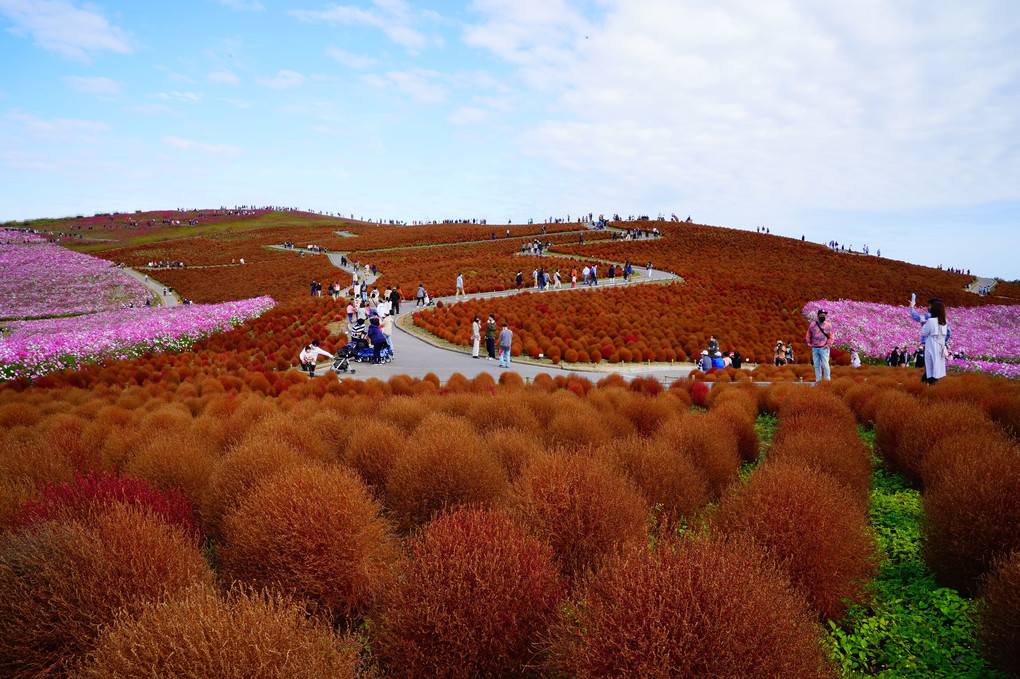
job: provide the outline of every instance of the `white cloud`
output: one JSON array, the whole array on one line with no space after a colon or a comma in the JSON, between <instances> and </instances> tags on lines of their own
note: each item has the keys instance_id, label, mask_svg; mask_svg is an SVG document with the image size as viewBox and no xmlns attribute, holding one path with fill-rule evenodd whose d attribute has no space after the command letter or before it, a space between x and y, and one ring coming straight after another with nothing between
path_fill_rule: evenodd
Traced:
<instances>
[{"instance_id":1,"label":"white cloud","mask_svg":"<svg viewBox=\"0 0 1020 679\"><path fill-rule=\"evenodd\" d=\"M413 26L421 20L436 20L437 16L434 12L416 10L403 0L373 0L374 9L365 9L353 6L331 5L322 10L290 10L290 14L299 20L312 23L323 22L323 23L373 27L382 31L394 42L412 51L420 50L427 46L429 38Z\"/></svg>"},{"instance_id":2,"label":"white cloud","mask_svg":"<svg viewBox=\"0 0 1020 679\"><path fill-rule=\"evenodd\" d=\"M266 8L257 0L216 0L221 4L231 9L239 11L252 11L257 12L262 11Z\"/></svg>"},{"instance_id":3,"label":"white cloud","mask_svg":"<svg viewBox=\"0 0 1020 679\"><path fill-rule=\"evenodd\" d=\"M88 61L91 52L110 51L121 54L131 54L133 50L128 34L120 28L111 25L93 5L87 4L80 8L69 0L0 0L0 12L7 16L15 25L9 31L20 36L31 36L37 46L43 49L77 61Z\"/></svg>"},{"instance_id":4,"label":"white cloud","mask_svg":"<svg viewBox=\"0 0 1020 679\"><path fill-rule=\"evenodd\" d=\"M154 97L163 100L170 100L179 101L187 103L198 103L201 99L201 95L191 92L170 91L172 92L162 92L151 95Z\"/></svg>"},{"instance_id":5,"label":"white cloud","mask_svg":"<svg viewBox=\"0 0 1020 679\"><path fill-rule=\"evenodd\" d=\"M230 70L223 68L218 68L208 74L207 78L209 81L221 84L236 85L240 84L240 78Z\"/></svg>"},{"instance_id":6,"label":"white cloud","mask_svg":"<svg viewBox=\"0 0 1020 679\"><path fill-rule=\"evenodd\" d=\"M452 124L461 126L481 123L486 122L491 118L491 112L484 108L464 106L466 107L460 107L451 113L448 119Z\"/></svg>"},{"instance_id":7,"label":"white cloud","mask_svg":"<svg viewBox=\"0 0 1020 679\"><path fill-rule=\"evenodd\" d=\"M62 78L73 90L83 93L101 95L114 95L121 93L121 83L106 77L89 77L67 76Z\"/></svg>"},{"instance_id":8,"label":"white cloud","mask_svg":"<svg viewBox=\"0 0 1020 679\"><path fill-rule=\"evenodd\" d=\"M441 74L431 71L417 69L409 72L395 71L389 71L385 75L371 74L362 77L366 83L381 89L393 89L415 100L426 103L438 103L444 101L448 94L447 88L440 82Z\"/></svg>"},{"instance_id":9,"label":"white cloud","mask_svg":"<svg viewBox=\"0 0 1020 679\"><path fill-rule=\"evenodd\" d=\"M162 141L171 147L184 151L195 151L206 154L215 155L238 155L243 153L243 149L239 146L220 143L221 144L211 144L174 136L165 136Z\"/></svg>"},{"instance_id":10,"label":"white cloud","mask_svg":"<svg viewBox=\"0 0 1020 679\"><path fill-rule=\"evenodd\" d=\"M868 0L866 11L857 6L777 0L722 0L708 5L690 2L606 2L599 20L582 17L561 0L475 0L482 21L465 29L464 39L517 67L525 82L538 89L531 97L549 97L551 115L524 136L529 151L582 172L575 181L634 202L664 197L735 219L754 220L755 211L864 208L888 209L1020 199L1020 152L1002 141L1020 137L1020 43L1015 39L1020 15L1004 18L996 2L915 6L888 0Z\"/></svg>"},{"instance_id":11,"label":"white cloud","mask_svg":"<svg viewBox=\"0 0 1020 679\"><path fill-rule=\"evenodd\" d=\"M135 105L129 107L128 110L135 113L139 113L147 115L157 115L161 114L180 115L176 110L166 105L151 103L144 103Z\"/></svg>"},{"instance_id":12,"label":"white cloud","mask_svg":"<svg viewBox=\"0 0 1020 679\"><path fill-rule=\"evenodd\" d=\"M21 133L35 139L47 142L84 142L91 143L97 141L97 137L110 130L111 126L107 123L99 121L59 118L42 118L16 110L12 110L3 116L0 120L4 125L13 127Z\"/></svg>"},{"instance_id":13,"label":"white cloud","mask_svg":"<svg viewBox=\"0 0 1020 679\"><path fill-rule=\"evenodd\" d=\"M258 77L255 79L258 84L273 89L285 90L299 87L305 82L305 76L299 73L288 70L281 70L273 77Z\"/></svg>"},{"instance_id":14,"label":"white cloud","mask_svg":"<svg viewBox=\"0 0 1020 679\"><path fill-rule=\"evenodd\" d=\"M358 70L364 69L375 64L377 60L367 57L353 54L335 46L330 46L325 50L325 54L339 63L350 68Z\"/></svg>"}]
</instances>

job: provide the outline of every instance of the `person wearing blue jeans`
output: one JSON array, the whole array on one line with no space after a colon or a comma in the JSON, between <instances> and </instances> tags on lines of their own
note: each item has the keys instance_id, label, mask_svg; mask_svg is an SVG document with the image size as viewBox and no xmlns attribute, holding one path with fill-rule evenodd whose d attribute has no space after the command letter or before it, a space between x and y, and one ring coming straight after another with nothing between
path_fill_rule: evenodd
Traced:
<instances>
[{"instance_id":1,"label":"person wearing blue jeans","mask_svg":"<svg viewBox=\"0 0 1020 679\"><path fill-rule=\"evenodd\" d=\"M503 323L501 331L499 335L499 366L510 368L510 355L513 336L512 332L508 327L506 323Z\"/></svg>"},{"instance_id":2,"label":"person wearing blue jeans","mask_svg":"<svg viewBox=\"0 0 1020 679\"><path fill-rule=\"evenodd\" d=\"M812 358L817 382L823 379L830 380L830 350L833 345L833 329L831 323L827 321L827 311L821 308L817 313L815 321L809 325L805 339L812 352Z\"/></svg>"}]
</instances>

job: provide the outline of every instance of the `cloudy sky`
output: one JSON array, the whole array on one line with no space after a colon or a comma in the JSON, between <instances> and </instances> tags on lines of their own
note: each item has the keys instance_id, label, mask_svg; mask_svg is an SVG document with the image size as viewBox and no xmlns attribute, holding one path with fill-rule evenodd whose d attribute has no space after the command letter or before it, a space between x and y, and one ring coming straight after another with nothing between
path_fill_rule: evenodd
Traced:
<instances>
[{"instance_id":1,"label":"cloudy sky","mask_svg":"<svg viewBox=\"0 0 1020 679\"><path fill-rule=\"evenodd\" d=\"M840 242L916 263L961 267L985 275L1020 279L1020 5L1014 0L714 0L481 0L417 3L400 0L182 0L175 3L101 0L0 0L0 221L122 210L274 204L384 219L486 218L495 223L588 213L675 214L705 223Z\"/></svg>"}]
</instances>

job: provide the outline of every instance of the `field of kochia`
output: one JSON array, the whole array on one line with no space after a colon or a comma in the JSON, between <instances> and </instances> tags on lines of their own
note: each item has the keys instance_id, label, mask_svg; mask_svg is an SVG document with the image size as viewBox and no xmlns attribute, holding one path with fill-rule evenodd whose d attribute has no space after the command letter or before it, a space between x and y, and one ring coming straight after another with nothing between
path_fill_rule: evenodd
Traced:
<instances>
[{"instance_id":1,"label":"field of kochia","mask_svg":"<svg viewBox=\"0 0 1020 679\"><path fill-rule=\"evenodd\" d=\"M418 327L456 345L467 339L464 319L494 311L516 327L515 352L568 362L680 361L700 351L711 334L762 364L671 381L606 375L594 380L558 368L525 383L518 374L340 379L332 373L314 379L294 369L298 349L314 337L330 352L347 340L334 323L347 302L307 297L309 279L350 278L320 257L265 249L268 243L318 244L380 266L380 284L400 285L409 298L420 281L442 295L462 269L469 286L485 288L530 259L511 253L542 228L453 224L391 228L304 214L260 213L171 228L152 212L153 228L141 216L79 221L109 240L78 241L75 247L116 261L195 260L195 267L162 271L183 296L213 303L252 298L213 330L190 335L185 346L158 345L0 382L0 675L15 677L535 677L1009 677L1020 671L1020 383L984 373L953 373L932 387L921 382L921 369L833 366L832 381L814 385L811 365L766 366L775 339L801 340L809 301L843 299L888 306L939 293L953 307L1014 304L1009 285L991 299L962 292L966 277L871 257L843 254L796 240L696 225L658 223L662 238L633 242L593 237L578 245L575 224L549 225L548 239L573 261L651 263L684 279L670 284L523 295L435 307L415 317Z\"/></svg>"}]
</instances>

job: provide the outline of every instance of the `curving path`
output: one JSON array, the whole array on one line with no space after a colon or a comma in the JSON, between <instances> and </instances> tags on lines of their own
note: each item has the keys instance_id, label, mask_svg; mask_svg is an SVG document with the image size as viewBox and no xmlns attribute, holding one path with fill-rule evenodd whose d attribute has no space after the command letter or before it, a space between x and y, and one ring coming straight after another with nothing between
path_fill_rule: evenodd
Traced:
<instances>
[{"instance_id":1,"label":"curving path","mask_svg":"<svg viewBox=\"0 0 1020 679\"><path fill-rule=\"evenodd\" d=\"M457 372L470 379L482 373L488 373L498 380L500 374L508 369L529 380L542 373L553 375L575 373L595 381L612 373L618 373L628 379L640 376L652 376L666 384L679 379L685 379L695 367L693 363L659 364L599 364L598 368L567 364L552 365L519 358L514 358L509 369L499 368L496 360L485 359L484 340L480 349L481 358L475 359L471 357L469 348L451 347L409 329L411 322L410 316L416 308L414 299L401 303L395 322L396 329L393 335L394 360L385 364L352 363L355 373L352 377L362 379L373 377L385 380L398 374L421 378L432 372L444 382ZM601 278L599 285L585 288L579 284L577 290L585 289L594 294L606 289L652 283L658 284L683 279L672 272L636 267L632 282L626 283L618 276L611 286L606 278ZM463 299L485 299L509 296L525 291L535 294L553 294L570 290L569 281L561 289L550 288L541 293L531 286L519 291L515 289L437 298L445 303L454 303ZM341 258L345 253L331 252L327 254L333 265L350 274L353 269L352 265L342 266ZM578 258L570 255L547 252L541 257L558 258ZM319 364L316 374L321 375L329 371L329 362ZM611 263L621 266L618 262L594 259L607 267ZM369 285L375 282L377 276L368 276ZM279 246L272 246L279 249L296 250ZM341 317L344 311L338 310Z\"/></svg>"}]
</instances>

